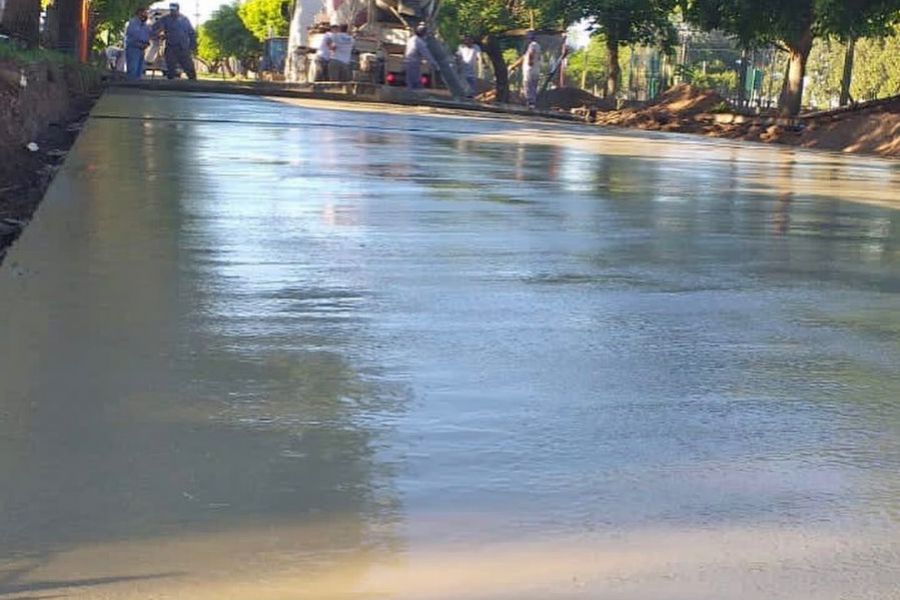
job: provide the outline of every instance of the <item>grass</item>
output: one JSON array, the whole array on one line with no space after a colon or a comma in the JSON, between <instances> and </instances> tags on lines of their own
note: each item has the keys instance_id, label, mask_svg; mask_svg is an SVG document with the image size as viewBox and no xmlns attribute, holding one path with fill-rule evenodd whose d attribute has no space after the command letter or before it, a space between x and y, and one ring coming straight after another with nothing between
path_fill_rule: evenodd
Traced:
<instances>
[{"instance_id":1,"label":"grass","mask_svg":"<svg viewBox=\"0 0 900 600\"><path fill-rule=\"evenodd\" d=\"M27 49L19 47L12 43L0 41L0 61L17 63L21 65L52 64L86 75L95 76L98 70L96 66L82 63L71 55L43 48Z\"/></svg>"}]
</instances>

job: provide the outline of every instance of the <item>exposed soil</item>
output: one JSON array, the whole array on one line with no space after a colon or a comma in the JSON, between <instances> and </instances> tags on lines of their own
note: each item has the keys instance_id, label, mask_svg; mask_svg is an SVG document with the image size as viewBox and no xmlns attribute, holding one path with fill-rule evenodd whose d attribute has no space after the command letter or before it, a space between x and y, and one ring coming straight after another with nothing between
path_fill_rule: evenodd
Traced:
<instances>
[{"instance_id":1,"label":"exposed soil","mask_svg":"<svg viewBox=\"0 0 900 600\"><path fill-rule=\"evenodd\" d=\"M696 134L749 141L766 142L852 153L867 153L890 157L900 157L900 96L845 109L802 115L796 119L779 119L772 117L751 117L725 116L732 110L725 99L713 91L697 89L685 83L672 88L662 95L659 100L648 106L598 113L594 119L596 124Z\"/></svg>"},{"instance_id":2,"label":"exposed soil","mask_svg":"<svg viewBox=\"0 0 900 600\"><path fill-rule=\"evenodd\" d=\"M786 127L775 124L767 127L756 123L726 126L721 126L709 134L736 139L771 142L851 153L868 153L891 157L900 157L900 95L892 98L864 105L851 109L842 109L803 116L799 127Z\"/></svg>"},{"instance_id":3,"label":"exposed soil","mask_svg":"<svg viewBox=\"0 0 900 600\"><path fill-rule=\"evenodd\" d=\"M78 135L81 124L94 102L99 88L99 79L84 68L51 62L36 62L22 63L4 59L0 64L0 262L8 247L19 235L33 214L55 172Z\"/></svg>"},{"instance_id":4,"label":"exposed soil","mask_svg":"<svg viewBox=\"0 0 900 600\"><path fill-rule=\"evenodd\" d=\"M673 87L661 95L657 101L650 105L642 107L627 108L597 114L595 122L599 124L641 128L641 129L686 132L700 132L703 124L696 121L696 117L709 113L714 110L729 110L730 106L725 99L714 91L698 89L686 84L682 84Z\"/></svg>"},{"instance_id":5,"label":"exposed soil","mask_svg":"<svg viewBox=\"0 0 900 600\"><path fill-rule=\"evenodd\" d=\"M542 108L559 109L568 111L574 109L581 108L585 108L589 109L601 105L603 100L579 88L566 87L547 90L538 97L538 107Z\"/></svg>"}]
</instances>

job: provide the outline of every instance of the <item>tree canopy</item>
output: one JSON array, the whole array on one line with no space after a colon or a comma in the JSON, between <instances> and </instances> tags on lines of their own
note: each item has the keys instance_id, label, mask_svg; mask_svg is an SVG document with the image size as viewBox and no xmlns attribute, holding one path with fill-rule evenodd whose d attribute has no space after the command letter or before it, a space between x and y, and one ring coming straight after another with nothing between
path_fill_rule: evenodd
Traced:
<instances>
[{"instance_id":1,"label":"tree canopy","mask_svg":"<svg viewBox=\"0 0 900 600\"><path fill-rule=\"evenodd\" d=\"M221 5L199 29L198 34L198 56L210 65L214 65L231 57L236 58L245 64L254 65L261 51L261 43L246 26L239 15L239 8L237 4Z\"/></svg>"},{"instance_id":2,"label":"tree canopy","mask_svg":"<svg viewBox=\"0 0 900 600\"><path fill-rule=\"evenodd\" d=\"M773 44L787 51L791 57L782 97L782 111L789 115L796 115L800 111L807 60L815 37L829 35L846 38L868 33L882 34L887 32L900 11L900 0L679 0L687 19L705 29L721 29L735 36L742 46L750 47Z\"/></svg>"},{"instance_id":3,"label":"tree canopy","mask_svg":"<svg viewBox=\"0 0 900 600\"><path fill-rule=\"evenodd\" d=\"M288 35L289 25L287 4L286 0L247 0L237 8L240 18L249 30L260 42L271 36L284 36Z\"/></svg>"},{"instance_id":4,"label":"tree canopy","mask_svg":"<svg viewBox=\"0 0 900 600\"><path fill-rule=\"evenodd\" d=\"M620 86L621 72L619 64L619 46L626 44L653 44L661 46L665 50L670 50L675 41L676 36L671 17L675 4L675 0L568 0L570 3L566 11L570 16L587 20L594 31L602 33L606 43L607 69L607 78L606 91L607 96L614 96L618 91Z\"/></svg>"},{"instance_id":5,"label":"tree canopy","mask_svg":"<svg viewBox=\"0 0 900 600\"><path fill-rule=\"evenodd\" d=\"M470 35L480 43L491 61L495 76L498 101L505 101L508 95L508 70L499 36L505 32L516 29L530 28L541 29L563 29L572 21L566 12L567 6L564 0L444 0L438 19L438 28L444 40L452 46L456 45L463 36Z\"/></svg>"}]
</instances>

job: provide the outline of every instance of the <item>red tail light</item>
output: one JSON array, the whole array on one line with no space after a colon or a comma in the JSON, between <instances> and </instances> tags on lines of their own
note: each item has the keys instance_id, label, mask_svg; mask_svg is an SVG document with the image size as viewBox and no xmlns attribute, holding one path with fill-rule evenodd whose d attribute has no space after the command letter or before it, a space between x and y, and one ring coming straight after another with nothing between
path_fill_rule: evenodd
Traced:
<instances>
[{"instance_id":1,"label":"red tail light","mask_svg":"<svg viewBox=\"0 0 900 600\"><path fill-rule=\"evenodd\" d=\"M427 75L422 75L420 79L422 86L427 87L430 85L430 77Z\"/></svg>"},{"instance_id":2,"label":"red tail light","mask_svg":"<svg viewBox=\"0 0 900 600\"><path fill-rule=\"evenodd\" d=\"M397 82L396 81L396 75L393 73L388 73L386 76L386 83L390 85L392 85Z\"/></svg>"}]
</instances>

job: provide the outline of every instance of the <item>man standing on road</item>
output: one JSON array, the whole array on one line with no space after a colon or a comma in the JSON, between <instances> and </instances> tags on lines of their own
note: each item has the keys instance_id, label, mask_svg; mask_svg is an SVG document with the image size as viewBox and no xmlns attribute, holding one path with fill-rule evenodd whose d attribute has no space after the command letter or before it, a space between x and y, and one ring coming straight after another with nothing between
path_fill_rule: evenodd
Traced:
<instances>
[{"instance_id":1,"label":"man standing on road","mask_svg":"<svg viewBox=\"0 0 900 600\"><path fill-rule=\"evenodd\" d=\"M339 28L337 24L333 24L330 30L324 34L321 40L314 59L315 71L313 78L314 82L326 81L330 78L329 65L335 48L334 37L339 32Z\"/></svg>"},{"instance_id":2,"label":"man standing on road","mask_svg":"<svg viewBox=\"0 0 900 600\"><path fill-rule=\"evenodd\" d=\"M421 75L421 63L423 59L427 60L430 65L435 68L437 63L430 51L424 38L427 34L427 28L425 23L420 23L415 30L415 35L411 36L406 45L404 62L406 74L406 85L407 89L413 90L422 88Z\"/></svg>"},{"instance_id":3,"label":"man standing on road","mask_svg":"<svg viewBox=\"0 0 900 600\"><path fill-rule=\"evenodd\" d=\"M537 100L537 91L541 65L541 48L536 39L536 33L530 30L526 35L526 39L528 44L523 59L522 69L523 77L523 87L525 91L526 103L529 108L535 108Z\"/></svg>"},{"instance_id":4,"label":"man standing on road","mask_svg":"<svg viewBox=\"0 0 900 600\"><path fill-rule=\"evenodd\" d=\"M161 18L154 24L153 31L158 34L162 32L165 37L165 59L167 71L166 75L167 79L176 79L179 65L191 80L196 80L196 74L193 61L192 52L196 50L197 42L196 33L189 20L184 15L180 14L180 7L178 3L169 4L170 13Z\"/></svg>"},{"instance_id":5,"label":"man standing on road","mask_svg":"<svg viewBox=\"0 0 900 600\"><path fill-rule=\"evenodd\" d=\"M148 18L148 9L140 7L135 11L135 15L128 21L125 36L126 73L129 80L137 80L142 77L144 70L144 53L150 43L151 31L146 22Z\"/></svg>"},{"instance_id":6,"label":"man standing on road","mask_svg":"<svg viewBox=\"0 0 900 600\"><path fill-rule=\"evenodd\" d=\"M351 68L352 52L354 45L354 39L348 32L348 26L345 24L340 26L339 31L333 35L333 52L328 66L329 78L332 81L344 82L351 80Z\"/></svg>"},{"instance_id":7,"label":"man standing on road","mask_svg":"<svg viewBox=\"0 0 900 600\"><path fill-rule=\"evenodd\" d=\"M476 85L478 68L480 60L481 50L479 46L475 44L472 36L466 36L463 40L463 44L458 47L457 54L457 59L461 75L468 85L472 94L477 93Z\"/></svg>"}]
</instances>

